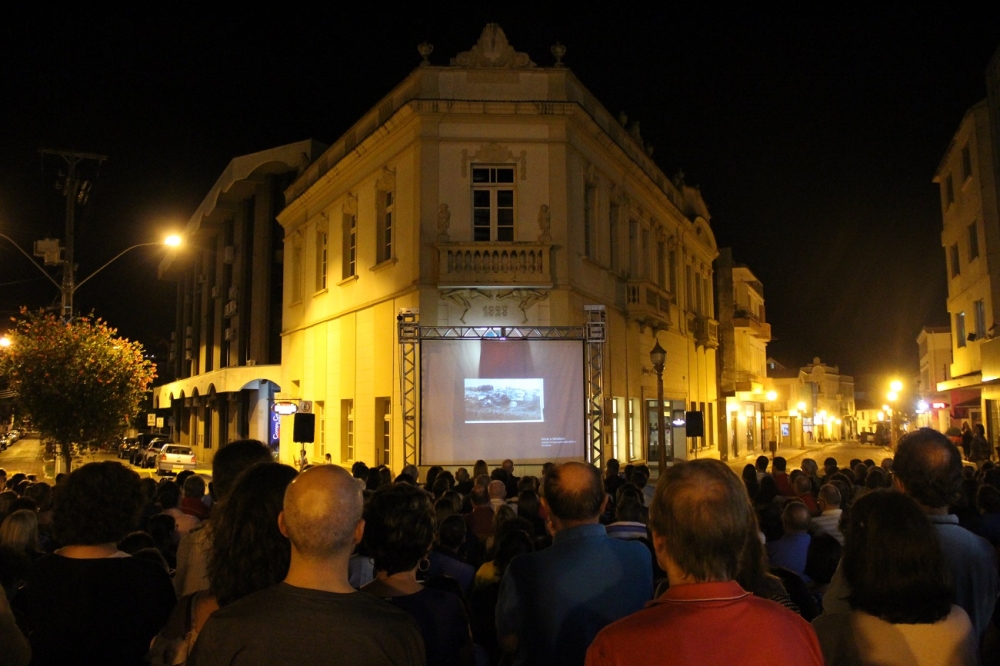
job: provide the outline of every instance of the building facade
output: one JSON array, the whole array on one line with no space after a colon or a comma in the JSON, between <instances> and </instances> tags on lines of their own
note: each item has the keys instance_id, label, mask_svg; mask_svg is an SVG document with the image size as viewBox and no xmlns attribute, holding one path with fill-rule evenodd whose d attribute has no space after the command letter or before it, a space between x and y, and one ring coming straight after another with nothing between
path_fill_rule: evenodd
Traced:
<instances>
[{"instance_id":1,"label":"building facade","mask_svg":"<svg viewBox=\"0 0 1000 666\"><path fill-rule=\"evenodd\" d=\"M233 159L185 226L183 249L168 256L159 267L159 278L177 282L177 316L170 361L176 381L154 388L153 407L173 421L173 440L194 447L199 460L210 461L218 447L234 439L251 437L270 444L276 450L279 442L281 424L270 408L281 386L281 325L283 290L284 234L275 217L284 205L283 191L325 147L312 141L304 141Z\"/></svg>"},{"instance_id":2,"label":"building facade","mask_svg":"<svg viewBox=\"0 0 1000 666\"><path fill-rule=\"evenodd\" d=\"M839 367L825 364L817 356L811 363L794 372L778 373L768 378L768 387L776 392L778 404L776 414L782 445L791 446L799 445L803 442L843 441L857 439L858 431L853 377L840 372Z\"/></svg>"},{"instance_id":3,"label":"building facade","mask_svg":"<svg viewBox=\"0 0 1000 666\"><path fill-rule=\"evenodd\" d=\"M719 344L717 366L719 373L719 432L724 434L721 453L728 459L767 451L771 440L778 442L777 424L772 416L778 405L768 403L764 388L767 375L767 343L771 337L770 325L766 321L762 284L747 266L733 263L732 248L721 248L715 264L715 277L716 308L719 324Z\"/></svg>"},{"instance_id":4,"label":"building facade","mask_svg":"<svg viewBox=\"0 0 1000 666\"><path fill-rule=\"evenodd\" d=\"M995 391L989 385L1000 373L1000 366L997 362L995 316L1000 296L1000 219L998 215L997 181L993 160L993 142L987 103L983 101L972 107L965 115L935 174L934 182L939 184L943 227L941 239L946 255L948 278L948 309L951 325L952 360L949 379L937 383L937 391L948 394L952 424L957 426L961 422L986 423L993 439L1000 422Z\"/></svg>"},{"instance_id":5,"label":"building facade","mask_svg":"<svg viewBox=\"0 0 1000 666\"><path fill-rule=\"evenodd\" d=\"M717 253L708 210L698 189L664 175L652 160L636 123L612 116L561 62L563 50L553 46L556 63L543 68L507 43L503 30L491 23L471 50L458 54L447 67L429 63L430 45L420 45L423 62L345 133L286 190L287 205L278 217L285 233L281 397L313 401L318 433L306 455L317 462L327 454L337 463L402 464L401 374L397 319L400 310L418 313L420 324L438 326L580 326L587 322L586 306L605 306L607 335L604 371L604 456L626 461L656 459L649 447L651 425L656 423L656 380L649 354L657 341L668 353L663 379L666 410L697 410L705 413L706 436L688 440L681 428L668 443L677 458L718 450L715 420L717 323L714 317L712 263ZM299 451L282 431L282 460ZM507 457L498 447L496 461Z\"/></svg>"},{"instance_id":6,"label":"building facade","mask_svg":"<svg viewBox=\"0 0 1000 666\"><path fill-rule=\"evenodd\" d=\"M918 404L917 424L921 427L931 427L943 432L951 426L951 394L947 392L939 392L936 387L941 383L949 381L952 358L952 333L950 327L930 327L924 326L916 339L920 361L919 397L923 405Z\"/></svg>"}]
</instances>

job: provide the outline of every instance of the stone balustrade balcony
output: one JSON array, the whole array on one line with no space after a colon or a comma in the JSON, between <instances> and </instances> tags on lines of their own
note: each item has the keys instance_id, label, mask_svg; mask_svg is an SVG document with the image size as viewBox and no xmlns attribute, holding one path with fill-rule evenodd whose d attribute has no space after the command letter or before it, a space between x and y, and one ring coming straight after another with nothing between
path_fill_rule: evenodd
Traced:
<instances>
[{"instance_id":1,"label":"stone balustrade balcony","mask_svg":"<svg viewBox=\"0 0 1000 666\"><path fill-rule=\"evenodd\" d=\"M439 285L452 288L485 286L496 287L506 286L529 288L548 288L552 286L551 263L550 258L551 244L532 242L447 242L438 244L440 261L439 272Z\"/></svg>"},{"instance_id":2,"label":"stone balustrade balcony","mask_svg":"<svg viewBox=\"0 0 1000 666\"><path fill-rule=\"evenodd\" d=\"M633 279L626 282L626 312L630 318L655 328L669 328L671 321L671 298L669 292L661 288L655 283L645 279Z\"/></svg>"}]
</instances>

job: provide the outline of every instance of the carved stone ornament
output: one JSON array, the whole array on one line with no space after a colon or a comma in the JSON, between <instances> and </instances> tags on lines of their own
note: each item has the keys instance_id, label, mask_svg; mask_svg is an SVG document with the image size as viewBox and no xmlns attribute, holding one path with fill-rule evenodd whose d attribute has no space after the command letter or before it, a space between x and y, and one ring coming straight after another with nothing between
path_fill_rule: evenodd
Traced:
<instances>
[{"instance_id":1,"label":"carved stone ornament","mask_svg":"<svg viewBox=\"0 0 1000 666\"><path fill-rule=\"evenodd\" d=\"M550 242L551 240L550 230L551 224L551 216L548 205L542 204L539 209L538 218L537 217L540 232L539 239L540 242Z\"/></svg>"},{"instance_id":2,"label":"carved stone ornament","mask_svg":"<svg viewBox=\"0 0 1000 666\"><path fill-rule=\"evenodd\" d=\"M529 68L537 66L531 60L527 53L518 52L509 44L503 31L497 23L489 23L484 28L477 43L468 51L459 53L451 62L455 66L471 68Z\"/></svg>"},{"instance_id":3,"label":"carved stone ornament","mask_svg":"<svg viewBox=\"0 0 1000 666\"><path fill-rule=\"evenodd\" d=\"M454 289L440 292L443 299L452 303L459 307L463 310L462 314L459 319L464 324L466 323L464 317L472 307L471 302L479 298L491 299L491 294L485 291L477 289Z\"/></svg>"},{"instance_id":4,"label":"carved stone ornament","mask_svg":"<svg viewBox=\"0 0 1000 666\"><path fill-rule=\"evenodd\" d=\"M462 177L466 178L468 174L468 166L470 162L483 163L502 163L517 162L518 166L519 177L522 181L526 179L526 158L527 152L523 149L517 156L506 146L495 142L482 145L474 155L470 156L467 150L462 149Z\"/></svg>"},{"instance_id":5,"label":"carved stone ornament","mask_svg":"<svg viewBox=\"0 0 1000 666\"><path fill-rule=\"evenodd\" d=\"M422 59L421 66L426 66L430 65L429 58L433 52L434 46L425 41L417 46L417 49Z\"/></svg>"},{"instance_id":6,"label":"carved stone ornament","mask_svg":"<svg viewBox=\"0 0 1000 666\"><path fill-rule=\"evenodd\" d=\"M444 203L440 203L437 218L438 240L441 242L448 242L449 238L449 231L451 215L448 204Z\"/></svg>"},{"instance_id":7,"label":"carved stone ornament","mask_svg":"<svg viewBox=\"0 0 1000 666\"><path fill-rule=\"evenodd\" d=\"M357 196L349 192L348 192L343 205L343 213L347 215L357 215L358 203Z\"/></svg>"},{"instance_id":8,"label":"carved stone ornament","mask_svg":"<svg viewBox=\"0 0 1000 666\"><path fill-rule=\"evenodd\" d=\"M496 300L500 301L504 300L515 299L518 301L518 308L521 310L523 317L522 323L528 323L528 309L540 301L548 299L550 293L546 290L528 289L514 289L497 293Z\"/></svg>"},{"instance_id":9,"label":"carved stone ornament","mask_svg":"<svg viewBox=\"0 0 1000 666\"><path fill-rule=\"evenodd\" d=\"M376 182L376 189L382 191L388 192L394 190L396 181L395 175L395 171L391 170L387 167L383 167L382 171Z\"/></svg>"}]
</instances>

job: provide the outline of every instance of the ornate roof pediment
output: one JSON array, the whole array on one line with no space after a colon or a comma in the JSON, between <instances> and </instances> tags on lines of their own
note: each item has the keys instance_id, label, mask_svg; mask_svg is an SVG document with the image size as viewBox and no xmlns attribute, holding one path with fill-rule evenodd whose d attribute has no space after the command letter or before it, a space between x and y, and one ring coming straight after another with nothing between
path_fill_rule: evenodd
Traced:
<instances>
[{"instance_id":1,"label":"ornate roof pediment","mask_svg":"<svg viewBox=\"0 0 1000 666\"><path fill-rule=\"evenodd\" d=\"M459 53L451 62L453 66L473 68L502 68L506 69L535 67L527 53L515 51L508 41L501 27L496 23L489 23L484 28L477 43L468 51Z\"/></svg>"}]
</instances>

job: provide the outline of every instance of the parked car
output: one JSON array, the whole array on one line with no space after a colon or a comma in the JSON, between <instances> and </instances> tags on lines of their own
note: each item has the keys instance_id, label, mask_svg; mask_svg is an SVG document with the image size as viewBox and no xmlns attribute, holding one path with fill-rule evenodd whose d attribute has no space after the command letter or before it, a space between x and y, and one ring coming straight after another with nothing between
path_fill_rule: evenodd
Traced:
<instances>
[{"instance_id":1,"label":"parked car","mask_svg":"<svg viewBox=\"0 0 1000 666\"><path fill-rule=\"evenodd\" d=\"M8 442L7 435L8 434L4 433L0 435L0 451L8 449Z\"/></svg>"},{"instance_id":2,"label":"parked car","mask_svg":"<svg viewBox=\"0 0 1000 666\"><path fill-rule=\"evenodd\" d=\"M176 444L167 444L161 447L156 463L157 475L170 474L175 474L183 470L189 470L194 471L196 464L196 457L194 452L190 447Z\"/></svg>"},{"instance_id":3,"label":"parked car","mask_svg":"<svg viewBox=\"0 0 1000 666\"><path fill-rule=\"evenodd\" d=\"M141 433L136 439L137 443L135 449L131 454L129 459L132 465L141 466L145 467L144 462L151 443L155 441L160 441L156 446L157 451L163 444L167 443L165 438L161 435L153 433Z\"/></svg>"},{"instance_id":4,"label":"parked car","mask_svg":"<svg viewBox=\"0 0 1000 666\"><path fill-rule=\"evenodd\" d=\"M118 458L123 459L131 459L133 455L139 446L139 440L136 438L126 438L119 447L118 452Z\"/></svg>"},{"instance_id":5,"label":"parked car","mask_svg":"<svg viewBox=\"0 0 1000 666\"><path fill-rule=\"evenodd\" d=\"M140 467L145 468L155 468L161 448L168 443L166 439L155 439L149 443L147 447L142 452L142 457L140 461Z\"/></svg>"}]
</instances>

